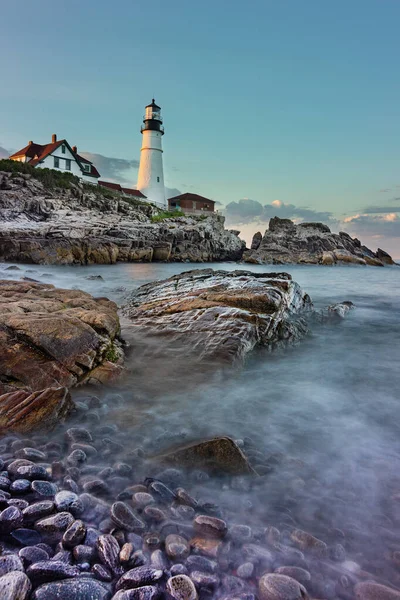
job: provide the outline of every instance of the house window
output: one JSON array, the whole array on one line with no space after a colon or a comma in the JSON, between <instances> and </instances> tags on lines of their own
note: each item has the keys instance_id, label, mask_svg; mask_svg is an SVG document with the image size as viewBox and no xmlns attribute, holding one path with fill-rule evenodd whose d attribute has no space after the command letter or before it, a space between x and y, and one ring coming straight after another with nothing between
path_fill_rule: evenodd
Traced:
<instances>
[{"instance_id":1,"label":"house window","mask_svg":"<svg viewBox=\"0 0 400 600\"><path fill-rule=\"evenodd\" d=\"M91 165L87 164L82 165L84 166L84 170L87 172L90 172L91 168L90 170L90 166Z\"/></svg>"},{"instance_id":2,"label":"house window","mask_svg":"<svg viewBox=\"0 0 400 600\"><path fill-rule=\"evenodd\" d=\"M54 168L59 168L59 159L58 157L54 157Z\"/></svg>"},{"instance_id":3,"label":"house window","mask_svg":"<svg viewBox=\"0 0 400 600\"><path fill-rule=\"evenodd\" d=\"M66 150L66 149L65 145L62 145L61 150L62 148L62 153L65 154Z\"/></svg>"},{"instance_id":4,"label":"house window","mask_svg":"<svg viewBox=\"0 0 400 600\"><path fill-rule=\"evenodd\" d=\"M69 159L65 159L65 169L67 170L71 170L71 160Z\"/></svg>"}]
</instances>

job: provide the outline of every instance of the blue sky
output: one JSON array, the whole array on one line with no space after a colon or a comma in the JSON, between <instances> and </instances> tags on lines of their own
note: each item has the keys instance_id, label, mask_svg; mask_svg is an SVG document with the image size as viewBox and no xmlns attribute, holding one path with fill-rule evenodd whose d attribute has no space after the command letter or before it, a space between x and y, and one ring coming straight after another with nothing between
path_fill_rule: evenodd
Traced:
<instances>
[{"instance_id":1,"label":"blue sky","mask_svg":"<svg viewBox=\"0 0 400 600\"><path fill-rule=\"evenodd\" d=\"M400 80L398 76L400 4L397 0L337 0L330 2L318 0L210 1L195 3L179 0L140 2L133 0L57 2L46 0L14 2L0 6L0 146L7 150L22 147L30 139L44 143L54 132L79 146L80 150L120 159L118 176L135 185L140 148L140 127L143 109L153 95L162 107L165 125L164 154L167 186L183 191L195 191L231 206L228 210L229 219L247 232L265 228L270 205L280 214L300 219L304 209L325 215L334 229L346 225L348 232L365 236L371 245L385 245L400 257L400 190ZM245 198L258 202L263 210L251 212ZM385 207L387 212L365 211Z\"/></svg>"}]
</instances>

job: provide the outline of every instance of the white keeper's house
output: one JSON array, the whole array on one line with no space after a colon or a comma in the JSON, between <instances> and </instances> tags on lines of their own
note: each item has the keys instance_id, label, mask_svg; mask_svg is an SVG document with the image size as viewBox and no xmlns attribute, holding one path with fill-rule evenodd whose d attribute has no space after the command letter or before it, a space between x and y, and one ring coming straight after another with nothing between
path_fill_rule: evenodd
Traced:
<instances>
[{"instance_id":1,"label":"white keeper's house","mask_svg":"<svg viewBox=\"0 0 400 600\"><path fill-rule=\"evenodd\" d=\"M51 143L42 145L29 141L27 146L8 157L12 160L26 163L34 167L41 168L47 168L65 172L70 172L78 177L83 181L97 185L100 174L92 162L83 157L78 154L76 146L70 146L66 139L58 140L56 134L53 134Z\"/></svg>"}]
</instances>

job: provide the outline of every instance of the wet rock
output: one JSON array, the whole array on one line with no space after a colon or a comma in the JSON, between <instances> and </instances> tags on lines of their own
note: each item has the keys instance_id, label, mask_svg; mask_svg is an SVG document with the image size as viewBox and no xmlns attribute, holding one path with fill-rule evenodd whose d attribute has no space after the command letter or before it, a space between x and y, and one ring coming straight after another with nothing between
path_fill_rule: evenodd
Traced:
<instances>
[{"instance_id":1,"label":"wet rock","mask_svg":"<svg viewBox=\"0 0 400 600\"><path fill-rule=\"evenodd\" d=\"M36 465L32 464L33 465L27 465L18 467L16 471L17 476L31 481L36 479L43 480L49 479L49 475L45 467L40 465Z\"/></svg>"},{"instance_id":2,"label":"wet rock","mask_svg":"<svg viewBox=\"0 0 400 600\"><path fill-rule=\"evenodd\" d=\"M87 456L85 452L81 450L75 449L77 450L72 451L68 457L67 458L67 463L68 465L73 467L77 467L86 462L87 458Z\"/></svg>"},{"instance_id":3,"label":"wet rock","mask_svg":"<svg viewBox=\"0 0 400 600\"><path fill-rule=\"evenodd\" d=\"M23 564L21 560L18 556L13 554L6 555L0 556L0 577L4 575L13 571L19 571L23 572L24 570Z\"/></svg>"},{"instance_id":4,"label":"wet rock","mask_svg":"<svg viewBox=\"0 0 400 600\"><path fill-rule=\"evenodd\" d=\"M168 504L174 501L176 497L174 493L164 484L160 481L153 481L149 483L148 489L149 493L153 495L159 502L163 503Z\"/></svg>"},{"instance_id":5,"label":"wet rock","mask_svg":"<svg viewBox=\"0 0 400 600\"><path fill-rule=\"evenodd\" d=\"M18 476L18 469L23 466L28 466L32 467L35 466L33 462L25 459L16 459L8 464L7 469L8 472L10 476L14 478Z\"/></svg>"},{"instance_id":6,"label":"wet rock","mask_svg":"<svg viewBox=\"0 0 400 600\"><path fill-rule=\"evenodd\" d=\"M32 586L30 581L24 572L19 571L12 571L0 577L0 598L3 600L27 600L31 591Z\"/></svg>"},{"instance_id":7,"label":"wet rock","mask_svg":"<svg viewBox=\"0 0 400 600\"><path fill-rule=\"evenodd\" d=\"M23 528L19 528L11 532L11 536L16 542L22 546L33 546L41 542L42 539L40 534L36 531L32 529Z\"/></svg>"},{"instance_id":8,"label":"wet rock","mask_svg":"<svg viewBox=\"0 0 400 600\"><path fill-rule=\"evenodd\" d=\"M72 552L73 556L77 563L81 564L84 563L92 563L95 555L95 550L92 546L81 544L79 544L73 547Z\"/></svg>"},{"instance_id":9,"label":"wet rock","mask_svg":"<svg viewBox=\"0 0 400 600\"><path fill-rule=\"evenodd\" d=\"M217 562L200 555L192 555L187 558L186 562L187 568L191 571L201 571L205 572L212 573L216 572L217 568Z\"/></svg>"},{"instance_id":10,"label":"wet rock","mask_svg":"<svg viewBox=\"0 0 400 600\"><path fill-rule=\"evenodd\" d=\"M320 558L327 556L327 545L322 541L316 538L307 532L297 529L292 532L290 536L292 541L296 545L302 550L308 550L312 552L317 556L322 557Z\"/></svg>"},{"instance_id":11,"label":"wet rock","mask_svg":"<svg viewBox=\"0 0 400 600\"><path fill-rule=\"evenodd\" d=\"M27 574L34 586L40 585L41 583L75 577L79 575L79 569L75 566L70 565L60 561L52 560L54 561L46 561L34 563L28 567Z\"/></svg>"},{"instance_id":12,"label":"wet rock","mask_svg":"<svg viewBox=\"0 0 400 600\"><path fill-rule=\"evenodd\" d=\"M32 504L22 510L23 518L25 523L31 523L43 518L53 513L55 509L55 505L53 501L49 500L44 500Z\"/></svg>"},{"instance_id":13,"label":"wet rock","mask_svg":"<svg viewBox=\"0 0 400 600\"><path fill-rule=\"evenodd\" d=\"M112 505L111 510L111 518L114 523L119 527L128 531L135 532L139 532L144 531L145 525L131 510L128 505L120 501L117 501Z\"/></svg>"},{"instance_id":14,"label":"wet rock","mask_svg":"<svg viewBox=\"0 0 400 600\"><path fill-rule=\"evenodd\" d=\"M263 547L256 544L245 544L242 548L242 552L245 558L250 561L255 563L259 563L263 565L268 565L272 564L274 559L273 555L270 551Z\"/></svg>"},{"instance_id":15,"label":"wet rock","mask_svg":"<svg viewBox=\"0 0 400 600\"><path fill-rule=\"evenodd\" d=\"M92 570L93 575L94 574L95 578L101 581L108 582L112 581L112 575L110 571L103 565L97 563L93 565Z\"/></svg>"},{"instance_id":16,"label":"wet rock","mask_svg":"<svg viewBox=\"0 0 400 600\"><path fill-rule=\"evenodd\" d=\"M19 389L12 392L7 392L0 395L0 428L24 433L44 428L50 430L60 423L72 410L74 406L68 387L47 388L32 392ZM23 344L17 344L12 351L6 354L6 362L14 359L12 370L18 378L23 379L27 386L41 386L41 380L36 382L36 378L43 373L41 366L35 365L32 360L34 352L30 347L22 348ZM7 367L0 364L0 370ZM18 357L13 357L14 352L18 353ZM0 392L5 388L0 385ZM2 340L0 340L0 349L2 346Z\"/></svg>"},{"instance_id":17,"label":"wet rock","mask_svg":"<svg viewBox=\"0 0 400 600\"><path fill-rule=\"evenodd\" d=\"M135 552L133 544L129 543L125 543L122 547L119 555L119 559L122 564L127 564L131 561L133 553Z\"/></svg>"},{"instance_id":18,"label":"wet rock","mask_svg":"<svg viewBox=\"0 0 400 600\"><path fill-rule=\"evenodd\" d=\"M23 517L22 513L20 509L14 506L10 506L1 512L0 517L0 533L4 534L8 534L12 531L19 528L23 526Z\"/></svg>"},{"instance_id":19,"label":"wet rock","mask_svg":"<svg viewBox=\"0 0 400 600\"><path fill-rule=\"evenodd\" d=\"M21 559L25 567L27 567L31 564L36 562L40 562L49 560L49 554L43 549L37 546L32 546L28 547L24 547L19 551L18 555Z\"/></svg>"},{"instance_id":20,"label":"wet rock","mask_svg":"<svg viewBox=\"0 0 400 600\"><path fill-rule=\"evenodd\" d=\"M86 534L86 526L84 522L80 520L75 520L66 530L62 538L62 543L65 548L70 549L82 543L85 538Z\"/></svg>"},{"instance_id":21,"label":"wet rock","mask_svg":"<svg viewBox=\"0 0 400 600\"><path fill-rule=\"evenodd\" d=\"M165 462L174 463L187 467L205 469L234 475L249 474L254 474L255 472L250 465L242 451L232 439L227 437L221 437L208 440L199 443L187 445L157 457L156 460Z\"/></svg>"},{"instance_id":22,"label":"wet rock","mask_svg":"<svg viewBox=\"0 0 400 600\"><path fill-rule=\"evenodd\" d=\"M195 586L193 582L188 576L184 575L177 575L169 578L166 585L166 589L168 597L172 600L197 600L198 598L197 592Z\"/></svg>"},{"instance_id":23,"label":"wet rock","mask_svg":"<svg viewBox=\"0 0 400 600\"><path fill-rule=\"evenodd\" d=\"M94 442L91 433L86 428L80 427L74 427L67 429L65 437L69 442L74 443L80 442L89 443Z\"/></svg>"},{"instance_id":24,"label":"wet rock","mask_svg":"<svg viewBox=\"0 0 400 600\"><path fill-rule=\"evenodd\" d=\"M252 531L250 527L245 525L234 525L229 528L229 537L233 542L241 544L251 542L253 535Z\"/></svg>"},{"instance_id":25,"label":"wet rock","mask_svg":"<svg viewBox=\"0 0 400 600\"><path fill-rule=\"evenodd\" d=\"M132 497L132 501L134 506L139 509L143 509L147 506L153 504L154 504L155 501L152 495L146 492L136 492Z\"/></svg>"},{"instance_id":26,"label":"wet rock","mask_svg":"<svg viewBox=\"0 0 400 600\"><path fill-rule=\"evenodd\" d=\"M55 495L54 500L56 507L58 511L68 511L73 503L75 503L78 499L78 495L72 491L66 490L62 490Z\"/></svg>"},{"instance_id":27,"label":"wet rock","mask_svg":"<svg viewBox=\"0 0 400 600\"><path fill-rule=\"evenodd\" d=\"M400 591L371 581L367 581L365 582L361 582L356 584L354 590L355 598L358 600L400 600Z\"/></svg>"},{"instance_id":28,"label":"wet rock","mask_svg":"<svg viewBox=\"0 0 400 600\"><path fill-rule=\"evenodd\" d=\"M74 579L67 579L42 585L36 589L31 600L109 600L111 595L107 585L86 576L84 577L77 577Z\"/></svg>"},{"instance_id":29,"label":"wet rock","mask_svg":"<svg viewBox=\"0 0 400 600\"><path fill-rule=\"evenodd\" d=\"M13 482L12 483L9 489L9 491L13 494L26 494L30 491L31 487L31 483L29 480L25 479L18 479Z\"/></svg>"},{"instance_id":30,"label":"wet rock","mask_svg":"<svg viewBox=\"0 0 400 600\"><path fill-rule=\"evenodd\" d=\"M97 553L102 564L104 565L114 573L117 575L121 573L121 569L119 561L119 555L120 549L119 545L114 536L107 534L103 534L105 535L100 535L96 542L96 547Z\"/></svg>"},{"instance_id":31,"label":"wet rock","mask_svg":"<svg viewBox=\"0 0 400 600\"><path fill-rule=\"evenodd\" d=\"M245 562L247 563L242 563L237 569L237 574L240 578L245 579L250 579L252 576L254 572L254 564L250 562Z\"/></svg>"},{"instance_id":32,"label":"wet rock","mask_svg":"<svg viewBox=\"0 0 400 600\"><path fill-rule=\"evenodd\" d=\"M311 580L310 572L305 569L299 567L291 566L283 566L276 569L275 573L288 576L294 579L304 586L307 587L307 586Z\"/></svg>"},{"instance_id":33,"label":"wet rock","mask_svg":"<svg viewBox=\"0 0 400 600\"><path fill-rule=\"evenodd\" d=\"M175 561L183 560L188 557L190 552L190 548L189 544L187 540L181 536L175 534L171 534L166 537L165 544L165 549L168 557Z\"/></svg>"},{"instance_id":34,"label":"wet rock","mask_svg":"<svg viewBox=\"0 0 400 600\"><path fill-rule=\"evenodd\" d=\"M34 480L31 485L32 489L35 493L36 497L39 498L54 497L57 492L57 486L49 481L39 480Z\"/></svg>"},{"instance_id":35,"label":"wet rock","mask_svg":"<svg viewBox=\"0 0 400 600\"><path fill-rule=\"evenodd\" d=\"M301 600L308 597L306 589L299 582L292 578L285 575L273 574L266 574L261 577L259 581L259 592L261 600Z\"/></svg>"},{"instance_id":36,"label":"wet rock","mask_svg":"<svg viewBox=\"0 0 400 600\"><path fill-rule=\"evenodd\" d=\"M73 523L74 519L70 513L66 512L61 512L51 516L40 520L35 523L35 528L42 536L45 541L51 544L56 543L60 541L66 529Z\"/></svg>"},{"instance_id":37,"label":"wet rock","mask_svg":"<svg viewBox=\"0 0 400 600\"><path fill-rule=\"evenodd\" d=\"M190 540L190 545L196 552L204 555L211 558L217 558L219 550L223 544L222 540L210 538L208 539L198 536L196 536Z\"/></svg>"},{"instance_id":38,"label":"wet rock","mask_svg":"<svg viewBox=\"0 0 400 600\"><path fill-rule=\"evenodd\" d=\"M225 537L227 532L227 526L225 522L221 519L214 517L206 515L198 515L193 522L193 526L196 533L207 537L221 539Z\"/></svg>"},{"instance_id":39,"label":"wet rock","mask_svg":"<svg viewBox=\"0 0 400 600\"><path fill-rule=\"evenodd\" d=\"M120 590L113 596L112 600L157 600L163 597L162 591L155 586L143 586L134 589L126 590Z\"/></svg>"},{"instance_id":40,"label":"wet rock","mask_svg":"<svg viewBox=\"0 0 400 600\"><path fill-rule=\"evenodd\" d=\"M43 452L35 448L24 447L16 452L15 455L18 458L26 459L32 461L42 461L46 460L46 454Z\"/></svg>"},{"instance_id":41,"label":"wet rock","mask_svg":"<svg viewBox=\"0 0 400 600\"><path fill-rule=\"evenodd\" d=\"M145 566L141 566L132 569L123 574L116 584L116 590L135 588L155 584L162 580L164 573L162 569L155 569Z\"/></svg>"},{"instance_id":42,"label":"wet rock","mask_svg":"<svg viewBox=\"0 0 400 600\"><path fill-rule=\"evenodd\" d=\"M197 571L192 571L190 577L197 589L203 590L203 589L211 591L215 590L219 584L219 577L214 574Z\"/></svg>"}]
</instances>

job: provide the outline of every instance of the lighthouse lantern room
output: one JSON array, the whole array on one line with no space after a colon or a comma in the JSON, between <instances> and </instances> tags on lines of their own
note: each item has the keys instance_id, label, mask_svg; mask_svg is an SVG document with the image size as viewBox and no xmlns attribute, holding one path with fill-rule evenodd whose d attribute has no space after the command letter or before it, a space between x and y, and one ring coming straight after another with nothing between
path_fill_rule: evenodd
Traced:
<instances>
[{"instance_id":1,"label":"lighthouse lantern room","mask_svg":"<svg viewBox=\"0 0 400 600\"><path fill-rule=\"evenodd\" d=\"M147 197L149 201L163 207L167 207L164 184L162 138L164 134L164 128L162 124L161 110L153 98L152 103L146 106L143 121L141 128L142 138L142 144L138 177L137 188Z\"/></svg>"}]
</instances>

